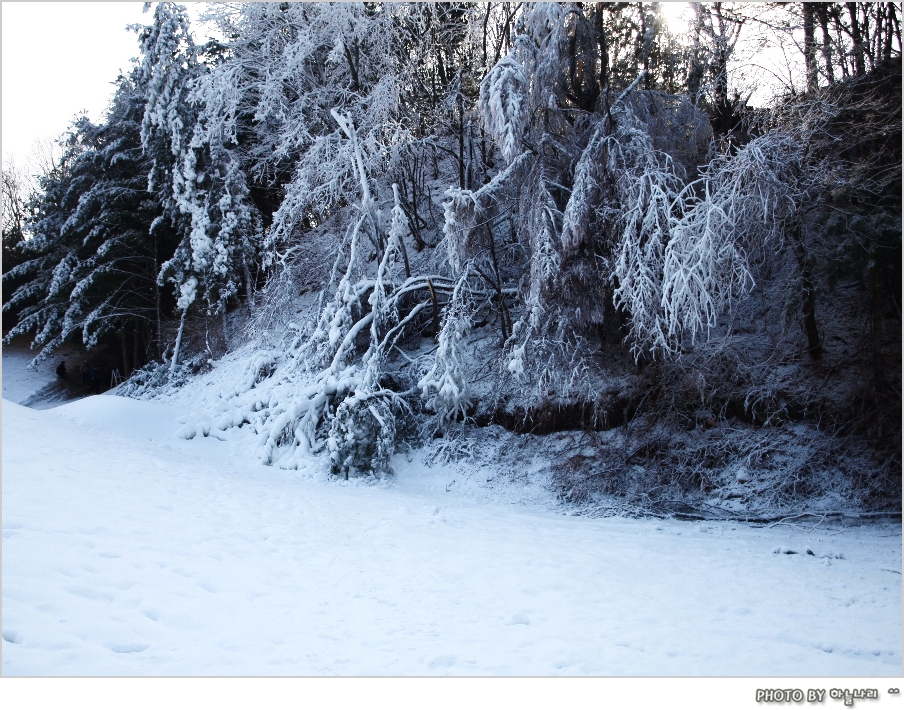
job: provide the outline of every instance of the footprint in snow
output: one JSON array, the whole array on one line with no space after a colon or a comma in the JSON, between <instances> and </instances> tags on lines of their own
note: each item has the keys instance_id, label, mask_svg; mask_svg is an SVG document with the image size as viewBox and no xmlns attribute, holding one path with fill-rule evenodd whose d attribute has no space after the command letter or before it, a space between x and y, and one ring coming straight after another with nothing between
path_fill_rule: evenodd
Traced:
<instances>
[{"instance_id":1,"label":"footprint in snow","mask_svg":"<svg viewBox=\"0 0 904 710\"><path fill-rule=\"evenodd\" d=\"M11 630L4 630L2 633L2 637L4 641L15 644L20 644L22 641L22 636L15 631Z\"/></svg>"},{"instance_id":2,"label":"footprint in snow","mask_svg":"<svg viewBox=\"0 0 904 710\"><path fill-rule=\"evenodd\" d=\"M87 599L94 601L101 601L112 602L114 597L110 594L94 588L90 587L75 585L64 588L68 593Z\"/></svg>"},{"instance_id":3,"label":"footprint in snow","mask_svg":"<svg viewBox=\"0 0 904 710\"><path fill-rule=\"evenodd\" d=\"M129 653L141 653L149 648L149 644L129 643L124 643L122 644L111 644L109 647L113 652L122 654Z\"/></svg>"},{"instance_id":4,"label":"footprint in snow","mask_svg":"<svg viewBox=\"0 0 904 710\"><path fill-rule=\"evenodd\" d=\"M524 612L520 612L513 615L506 625L529 625L530 623L529 617Z\"/></svg>"}]
</instances>

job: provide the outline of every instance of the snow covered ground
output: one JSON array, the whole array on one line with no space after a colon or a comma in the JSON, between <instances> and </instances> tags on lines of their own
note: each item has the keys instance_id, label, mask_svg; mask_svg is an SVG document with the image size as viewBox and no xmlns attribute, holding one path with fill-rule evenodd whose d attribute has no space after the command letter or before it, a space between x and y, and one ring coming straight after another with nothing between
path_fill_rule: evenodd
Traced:
<instances>
[{"instance_id":1,"label":"snow covered ground","mask_svg":"<svg viewBox=\"0 0 904 710\"><path fill-rule=\"evenodd\" d=\"M41 363L33 371L26 368L38 353L29 348L30 337L16 337L13 342L2 347L2 395L4 399L38 409L45 409L57 406L67 400L77 398L75 387L79 376L78 367L85 356L69 345L63 347L57 354ZM66 360L69 373L68 382L64 385L54 373L61 360Z\"/></svg>"},{"instance_id":2,"label":"snow covered ground","mask_svg":"<svg viewBox=\"0 0 904 710\"><path fill-rule=\"evenodd\" d=\"M901 524L756 527L732 524L566 516L540 485L488 483L485 467L424 466L420 455L395 457L395 479L381 484L329 482L322 459L297 472L262 466L248 455L253 435L245 428L187 441L174 436L187 406L96 395L43 412L3 401L2 671L4 675L827 675L900 675L902 656Z\"/></svg>"},{"instance_id":3,"label":"snow covered ground","mask_svg":"<svg viewBox=\"0 0 904 710\"><path fill-rule=\"evenodd\" d=\"M59 362L49 358L39 366L36 371L28 371L27 366L35 356L25 343L18 343L2 346L2 385L3 399L22 404L46 386L53 383L56 378L54 371Z\"/></svg>"}]
</instances>

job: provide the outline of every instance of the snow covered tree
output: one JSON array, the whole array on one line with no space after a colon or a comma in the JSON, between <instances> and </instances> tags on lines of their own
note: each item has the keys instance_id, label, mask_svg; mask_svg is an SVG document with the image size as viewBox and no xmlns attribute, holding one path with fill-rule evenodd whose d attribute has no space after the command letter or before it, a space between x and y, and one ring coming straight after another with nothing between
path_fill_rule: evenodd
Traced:
<instances>
[{"instance_id":1,"label":"snow covered tree","mask_svg":"<svg viewBox=\"0 0 904 710\"><path fill-rule=\"evenodd\" d=\"M580 419L582 426L629 420L636 404L660 397L690 408L686 378L718 383L699 398L766 423L786 404L789 374L832 361L829 291L839 279L864 302L877 393L895 391L887 369L897 273L882 258L899 252L899 203L889 196L900 172L887 136L897 135L899 120L890 110L897 9L856 7L839 32L848 39L825 40L844 7L808 8L804 47L811 90L756 113L736 97L736 44L752 22L743 7L698 3L686 45L669 32L658 4L302 3L211 5L206 14L223 39L196 45L184 7L161 2L150 25L139 29L142 60L106 124L79 123L65 160L34 207L32 257L12 271L30 284L14 296L42 345L78 331L89 344L150 322L159 338L174 307L179 324L169 367L176 368L194 317L223 316L245 297L252 317L246 334L255 340L247 371L206 416L185 425L186 438L248 423L258 433L258 456L268 464L299 467L308 455L328 451L335 476L384 475L410 415L431 414L420 431L444 432L470 417L533 431ZM824 74L814 77L818 25L823 28Z\"/></svg>"},{"instance_id":2,"label":"snow covered tree","mask_svg":"<svg viewBox=\"0 0 904 710\"><path fill-rule=\"evenodd\" d=\"M638 326L631 335L635 347L644 350L664 337L663 325L646 323L642 312L659 313L664 252L671 237L672 213L687 179L684 163L697 160L708 145L704 116L684 102L642 90L644 73L617 95L597 85L593 95L589 83L577 89L577 73L584 65L580 52L599 46L600 37L594 38L595 17L558 6L536 6L521 16L513 52L489 72L481 87L480 107L483 119L509 166L478 192L449 191L445 231L452 266L482 259L489 281L499 290L501 307L520 279L522 285L521 318L511 326L506 370L517 378L530 380L538 402L550 389L564 395L577 381L574 374L586 370L588 343L607 320L617 318L616 307L624 310L629 320L636 309ZM504 243L506 226L515 234L526 261L509 263L501 270L494 264L497 239ZM658 111L646 108L655 101Z\"/></svg>"},{"instance_id":3,"label":"snow covered tree","mask_svg":"<svg viewBox=\"0 0 904 710\"><path fill-rule=\"evenodd\" d=\"M6 334L4 343L21 333L36 332L34 345L48 346L40 352L48 354L63 341L57 337L67 302L59 296L60 282L68 277L68 272L75 260L73 242L61 237L61 229L74 205L67 199L72 180L68 168L82 149L81 144L72 139L59 164L52 172L39 178L40 195L36 196L26 228L30 233L30 239L20 243L22 261L2 275L5 288L17 281L24 281L3 305L4 314L19 310L18 323Z\"/></svg>"},{"instance_id":4,"label":"snow covered tree","mask_svg":"<svg viewBox=\"0 0 904 710\"><path fill-rule=\"evenodd\" d=\"M73 335L89 348L117 334L122 340L124 373L145 362L152 353L160 321L160 298L155 285L157 276L156 243L149 239L150 228L163 211L147 188L148 163L143 154L138 131L144 111L143 93L133 77L120 77L113 103L103 123L96 126L83 117L76 121L68 137L62 165L43 181L43 193L27 226L31 238L23 243L23 253L29 258L12 272L12 277L30 274L30 280L13 294L11 303L19 304L37 296L38 302L22 309L19 320L9 337L22 332L37 331L35 343L42 346L41 359ZM131 332L133 342L127 344L127 330ZM161 244L161 253L172 246Z\"/></svg>"},{"instance_id":5,"label":"snow covered tree","mask_svg":"<svg viewBox=\"0 0 904 710\"><path fill-rule=\"evenodd\" d=\"M177 363L188 309L196 299L199 279L195 271L203 271L212 266L210 243L206 233L207 222L199 209L192 210L195 187L197 158L190 143L198 111L190 100L190 92L194 81L204 72L190 30L190 23L185 7L172 3L157 3L152 25L138 28L142 56L138 72L145 94L145 109L140 131L142 147L151 161L148 179L148 189L156 193L165 208L165 214L151 230L152 236L166 219L174 229L183 235L174 255L161 266L158 282L161 286L168 280L174 284L181 316L179 329L172 356L172 367ZM198 245L199 258L194 260L194 242Z\"/></svg>"},{"instance_id":6,"label":"snow covered tree","mask_svg":"<svg viewBox=\"0 0 904 710\"><path fill-rule=\"evenodd\" d=\"M294 469L309 453L330 448L335 474L374 473L381 476L388 471L388 458L394 448L396 415L408 408L399 394L383 385L382 359L430 302L425 300L403 309L413 294L449 285L439 278L435 286L425 277L407 276L404 240L408 233L407 219L401 207L397 187L393 190L394 205L386 219L376 212L356 130L350 118L335 111L334 118L349 142L350 159L360 192L357 220L350 224L332 272L338 281L331 280L323 294L325 301L311 334L304 338L295 338L285 353L265 353L263 362L273 369L263 383L257 378L262 364L256 360L245 382L219 404L223 414L216 425L224 429L250 420L259 434L259 455L266 462ZM382 249L374 269L365 255L372 247ZM358 341L369 333L369 347L359 356ZM197 427L184 430L186 436L197 434Z\"/></svg>"},{"instance_id":7,"label":"snow covered tree","mask_svg":"<svg viewBox=\"0 0 904 710\"><path fill-rule=\"evenodd\" d=\"M2 271L4 275L18 265L21 259L21 253L19 245L25 238L24 228L28 213L28 199L26 178L12 163L3 166L2 179ZM4 305L8 302L12 294L20 284L14 278L4 281L2 292L2 300ZM16 309L11 309L7 314L7 325L18 316Z\"/></svg>"},{"instance_id":8,"label":"snow covered tree","mask_svg":"<svg viewBox=\"0 0 904 710\"><path fill-rule=\"evenodd\" d=\"M464 342L471 328L471 315L463 293L467 283L468 272L465 272L456 284L449 304L444 315L443 327L438 336L439 346L431 368L418 382L428 409L434 412L442 426L458 418L467 417L471 399L467 377L467 366Z\"/></svg>"}]
</instances>

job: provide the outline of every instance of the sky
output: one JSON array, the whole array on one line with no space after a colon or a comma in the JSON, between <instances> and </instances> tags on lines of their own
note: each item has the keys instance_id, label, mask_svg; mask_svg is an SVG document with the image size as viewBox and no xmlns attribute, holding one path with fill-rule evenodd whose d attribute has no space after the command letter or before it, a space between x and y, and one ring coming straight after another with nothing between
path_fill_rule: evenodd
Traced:
<instances>
[{"instance_id":1,"label":"sky","mask_svg":"<svg viewBox=\"0 0 904 710\"><path fill-rule=\"evenodd\" d=\"M50 142L66 130L72 118L84 109L95 122L101 118L113 94L112 83L120 72L128 70L131 58L139 56L137 35L125 28L131 23L148 24L152 18L151 12L142 13L144 2L3 2L0 11L2 22L2 155L5 166L10 160L23 169L28 164L36 141ZM187 3L194 23L202 8L202 3Z\"/></svg>"},{"instance_id":2,"label":"sky","mask_svg":"<svg viewBox=\"0 0 904 710\"><path fill-rule=\"evenodd\" d=\"M112 84L121 70L127 70L131 59L139 54L136 34L125 29L131 23L148 24L151 19L151 13L143 14L143 2L3 2L0 11L2 18L2 156L5 166L11 161L21 168L26 167L31 158L36 141L43 141L45 145L64 132L74 116L84 109L92 120L100 120L113 92ZM663 11L673 32L687 27L681 16L686 11L687 3L664 3ZM204 3L187 3L195 25Z\"/></svg>"},{"instance_id":3,"label":"sky","mask_svg":"<svg viewBox=\"0 0 904 710\"><path fill-rule=\"evenodd\" d=\"M685 30L686 24L685 16L688 11L688 3L684 2L665 2L660 5L662 14L665 16L666 22L671 30L676 32Z\"/></svg>"},{"instance_id":4,"label":"sky","mask_svg":"<svg viewBox=\"0 0 904 710\"><path fill-rule=\"evenodd\" d=\"M127 71L131 58L139 54L136 34L125 29L128 24L149 22L150 14L142 14L143 2L104 3L34 2L2 2L2 152L5 164L10 157L20 168L26 164L35 141L52 139L64 132L73 116L85 109L92 120L100 119L113 93L113 84L120 70Z\"/></svg>"}]
</instances>

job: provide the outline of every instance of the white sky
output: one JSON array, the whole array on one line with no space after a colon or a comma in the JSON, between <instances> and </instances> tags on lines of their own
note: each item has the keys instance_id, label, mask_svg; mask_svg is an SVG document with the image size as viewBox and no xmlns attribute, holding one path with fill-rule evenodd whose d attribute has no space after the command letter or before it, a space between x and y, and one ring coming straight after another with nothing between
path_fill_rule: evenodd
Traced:
<instances>
[{"instance_id":1,"label":"white sky","mask_svg":"<svg viewBox=\"0 0 904 710\"><path fill-rule=\"evenodd\" d=\"M74 115L85 108L92 120L99 120L113 94L112 84L120 70L127 71L130 58L139 54L136 34L125 30L127 23L149 23L151 14L142 14L143 2L102 3L36 2L2 2L2 150L4 158L12 157L17 165L25 166L35 141L53 139L63 132Z\"/></svg>"},{"instance_id":2,"label":"white sky","mask_svg":"<svg viewBox=\"0 0 904 710\"><path fill-rule=\"evenodd\" d=\"M124 28L131 23L150 24L153 11L142 14L143 2L3 2L0 11L2 22L2 152L4 163L11 159L20 167L26 167L36 141L52 140L65 131L72 117L84 109L92 120L100 119L114 93L112 83L121 70L128 71L131 58L139 55L137 36ZM203 6L199 3L187 3L194 24Z\"/></svg>"}]
</instances>

